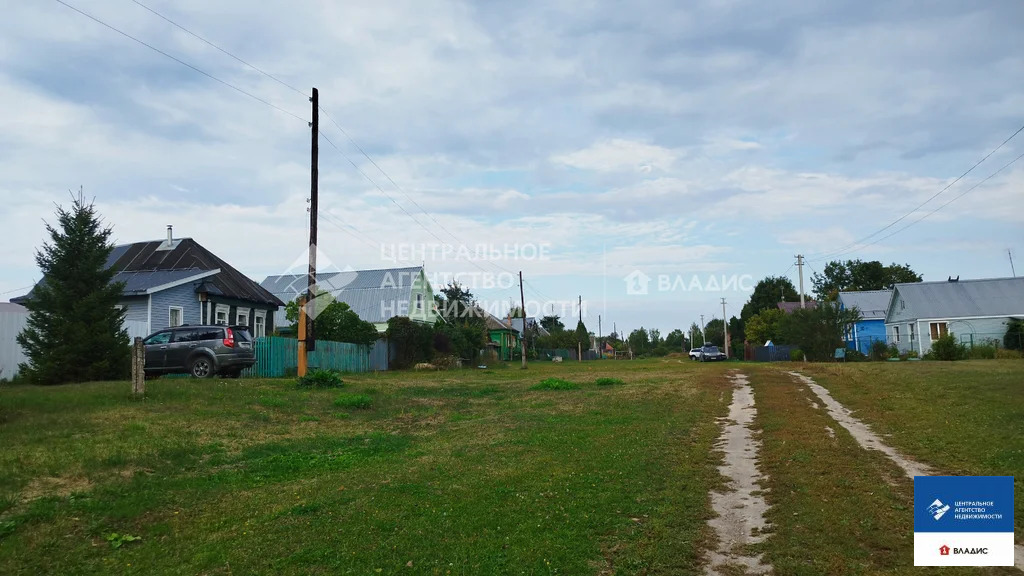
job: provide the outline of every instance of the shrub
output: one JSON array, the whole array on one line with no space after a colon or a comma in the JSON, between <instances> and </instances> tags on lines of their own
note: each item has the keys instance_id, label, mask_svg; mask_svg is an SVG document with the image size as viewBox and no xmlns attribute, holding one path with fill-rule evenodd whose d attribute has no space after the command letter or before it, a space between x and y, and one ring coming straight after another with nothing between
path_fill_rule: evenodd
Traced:
<instances>
[{"instance_id":1,"label":"shrub","mask_svg":"<svg viewBox=\"0 0 1024 576\"><path fill-rule=\"evenodd\" d=\"M804 353L799 349L794 349L790 351L790 361L796 362L803 361L804 357Z\"/></svg>"},{"instance_id":2,"label":"shrub","mask_svg":"<svg viewBox=\"0 0 1024 576\"><path fill-rule=\"evenodd\" d=\"M341 394L335 399L334 404L335 406L344 408L361 409L370 409L372 405L372 400L367 394Z\"/></svg>"},{"instance_id":3,"label":"shrub","mask_svg":"<svg viewBox=\"0 0 1024 576\"><path fill-rule=\"evenodd\" d=\"M600 377L595 380L595 384L600 386L617 385L624 384L624 381L618 378L606 377Z\"/></svg>"},{"instance_id":4,"label":"shrub","mask_svg":"<svg viewBox=\"0 0 1024 576\"><path fill-rule=\"evenodd\" d=\"M970 359L995 359L996 355L996 346L992 344L978 344L966 349L966 357Z\"/></svg>"},{"instance_id":5,"label":"shrub","mask_svg":"<svg viewBox=\"0 0 1024 576\"><path fill-rule=\"evenodd\" d=\"M881 361L887 359L889 349L887 344L883 341L874 341L871 347L869 357L873 361Z\"/></svg>"},{"instance_id":6,"label":"shrub","mask_svg":"<svg viewBox=\"0 0 1024 576\"><path fill-rule=\"evenodd\" d=\"M995 359L1022 359L1022 354L1020 351L1007 349L1003 348L997 348L995 352Z\"/></svg>"},{"instance_id":7,"label":"shrub","mask_svg":"<svg viewBox=\"0 0 1024 576\"><path fill-rule=\"evenodd\" d=\"M953 334L948 334L938 338L932 343L931 354L934 359L942 361L952 361L959 360L965 357L965 350L963 345L957 342Z\"/></svg>"},{"instance_id":8,"label":"shrub","mask_svg":"<svg viewBox=\"0 0 1024 576\"><path fill-rule=\"evenodd\" d=\"M863 353L858 350L848 349L846 352L846 361L851 362L859 362L864 361L868 358Z\"/></svg>"},{"instance_id":9,"label":"shrub","mask_svg":"<svg viewBox=\"0 0 1024 576\"><path fill-rule=\"evenodd\" d=\"M917 358L919 357L919 353L915 350L910 350L903 356L906 358Z\"/></svg>"},{"instance_id":10,"label":"shrub","mask_svg":"<svg viewBox=\"0 0 1024 576\"><path fill-rule=\"evenodd\" d=\"M1020 351L1024 350L1024 320L1018 319L1010 319L1007 324L1007 331L1003 340L1003 346L1007 349Z\"/></svg>"},{"instance_id":11,"label":"shrub","mask_svg":"<svg viewBox=\"0 0 1024 576\"><path fill-rule=\"evenodd\" d=\"M886 354L886 358L899 358L901 355L900 351L897 345L894 343L888 346Z\"/></svg>"},{"instance_id":12,"label":"shrub","mask_svg":"<svg viewBox=\"0 0 1024 576\"><path fill-rule=\"evenodd\" d=\"M343 381L339 373L335 370L323 369L312 369L305 376L297 379L296 384L298 388L334 388L343 386Z\"/></svg>"},{"instance_id":13,"label":"shrub","mask_svg":"<svg viewBox=\"0 0 1024 576\"><path fill-rule=\"evenodd\" d=\"M579 388L579 384L558 378L548 378L530 388L536 390L570 390Z\"/></svg>"}]
</instances>

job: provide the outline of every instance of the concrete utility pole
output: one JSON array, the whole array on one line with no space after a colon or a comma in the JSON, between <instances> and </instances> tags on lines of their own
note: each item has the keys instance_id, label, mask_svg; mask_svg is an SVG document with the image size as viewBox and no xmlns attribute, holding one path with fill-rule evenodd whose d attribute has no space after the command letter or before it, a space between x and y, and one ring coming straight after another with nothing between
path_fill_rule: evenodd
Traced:
<instances>
[{"instance_id":1,"label":"concrete utility pole","mask_svg":"<svg viewBox=\"0 0 1024 576\"><path fill-rule=\"evenodd\" d=\"M599 348L599 358L603 359L603 345L601 342L602 335L601 320L601 314L598 318L599 322L599 334L597 343Z\"/></svg>"},{"instance_id":2,"label":"concrete utility pole","mask_svg":"<svg viewBox=\"0 0 1024 576\"><path fill-rule=\"evenodd\" d=\"M304 301L300 300L300 307L298 351L299 355L297 372L299 377L305 376L307 365L307 353L315 350L315 339L314 324L311 315L302 313L305 303L312 303L315 297L316 271L316 257L318 210L318 143L319 121L318 90L314 86L310 100L312 108L311 137L311 173L309 206L310 218L307 289Z\"/></svg>"},{"instance_id":3,"label":"concrete utility pole","mask_svg":"<svg viewBox=\"0 0 1024 576\"><path fill-rule=\"evenodd\" d=\"M578 344L578 362L582 363L582 343L581 340ZM580 294L579 299L579 322L582 323L582 297Z\"/></svg>"},{"instance_id":4,"label":"concrete utility pole","mask_svg":"<svg viewBox=\"0 0 1024 576\"><path fill-rule=\"evenodd\" d=\"M1007 251L1011 268L1012 277L1016 278L1014 266L1012 258L1012 251L1008 247Z\"/></svg>"},{"instance_id":5,"label":"concrete utility pole","mask_svg":"<svg viewBox=\"0 0 1024 576\"><path fill-rule=\"evenodd\" d=\"M707 343L704 335L705 333L704 314L700 315L701 323L699 329L700 327L700 331L702 338L702 346Z\"/></svg>"},{"instance_id":6,"label":"concrete utility pole","mask_svg":"<svg viewBox=\"0 0 1024 576\"><path fill-rule=\"evenodd\" d=\"M804 284L803 275L803 256L799 254L796 255L799 278L799 286L800 306L802 309L805 308Z\"/></svg>"},{"instance_id":7,"label":"concrete utility pole","mask_svg":"<svg viewBox=\"0 0 1024 576\"><path fill-rule=\"evenodd\" d=\"M522 324L523 329L521 345L521 355L522 369L527 369L527 362L525 354L526 345L527 329L525 310L525 300L523 288L522 272L520 270L519 274L521 298Z\"/></svg>"},{"instance_id":8,"label":"concrete utility pole","mask_svg":"<svg viewBox=\"0 0 1024 576\"><path fill-rule=\"evenodd\" d=\"M728 329L728 324L726 312L726 300L723 296L721 300L723 312L724 343L724 352L728 360L729 357L729 351L730 345Z\"/></svg>"}]
</instances>

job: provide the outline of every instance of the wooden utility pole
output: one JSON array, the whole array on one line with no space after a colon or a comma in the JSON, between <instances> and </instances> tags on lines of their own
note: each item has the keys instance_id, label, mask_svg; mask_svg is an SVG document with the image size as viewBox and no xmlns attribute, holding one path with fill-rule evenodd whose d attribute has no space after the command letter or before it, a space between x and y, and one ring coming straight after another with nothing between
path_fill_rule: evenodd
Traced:
<instances>
[{"instance_id":1,"label":"wooden utility pole","mask_svg":"<svg viewBox=\"0 0 1024 576\"><path fill-rule=\"evenodd\" d=\"M145 346L141 337L134 337L132 353L132 393L133 397L140 398L144 396L145 392L145 374L144 370L145 364Z\"/></svg>"},{"instance_id":2,"label":"wooden utility pole","mask_svg":"<svg viewBox=\"0 0 1024 576\"><path fill-rule=\"evenodd\" d=\"M520 270L519 274L521 299L522 327L523 328L521 344L521 363L522 361L521 369L527 369L527 362L525 353L527 340L527 325L525 311L525 300L523 286L522 272Z\"/></svg>"},{"instance_id":3,"label":"wooden utility pole","mask_svg":"<svg viewBox=\"0 0 1024 576\"><path fill-rule=\"evenodd\" d=\"M299 296L298 301L298 309L299 313L297 325L298 335L298 353L297 376L301 378L305 376L307 372L307 364L308 360L307 355L306 339L307 335L307 327L306 300L305 296Z\"/></svg>"},{"instance_id":4,"label":"wooden utility pole","mask_svg":"<svg viewBox=\"0 0 1024 576\"><path fill-rule=\"evenodd\" d=\"M318 216L318 152L319 118L318 89L313 86L310 100L312 109L311 136L311 171L309 207L310 218L308 254L308 265L307 288L305 297L299 299L298 340L298 368L297 372L299 377L305 376L307 370L308 352L315 350L315 329L312 316L306 312L306 305L313 302L315 297L316 275L317 228Z\"/></svg>"},{"instance_id":5,"label":"wooden utility pole","mask_svg":"<svg viewBox=\"0 0 1024 576\"><path fill-rule=\"evenodd\" d=\"M799 279L800 301L800 305L801 309L805 309L804 283L803 278L803 256L799 254L797 256L796 254Z\"/></svg>"},{"instance_id":6,"label":"wooden utility pole","mask_svg":"<svg viewBox=\"0 0 1024 576\"><path fill-rule=\"evenodd\" d=\"M582 325L582 297L580 294L579 299L578 309L579 315L579 321ZM578 340L578 362L582 362L582 342Z\"/></svg>"},{"instance_id":7,"label":"wooden utility pole","mask_svg":"<svg viewBox=\"0 0 1024 576\"><path fill-rule=\"evenodd\" d=\"M723 312L723 319L724 341L724 352L727 359L729 358L729 350L730 346L728 330L728 324L726 312L726 299L723 297L721 300Z\"/></svg>"}]
</instances>

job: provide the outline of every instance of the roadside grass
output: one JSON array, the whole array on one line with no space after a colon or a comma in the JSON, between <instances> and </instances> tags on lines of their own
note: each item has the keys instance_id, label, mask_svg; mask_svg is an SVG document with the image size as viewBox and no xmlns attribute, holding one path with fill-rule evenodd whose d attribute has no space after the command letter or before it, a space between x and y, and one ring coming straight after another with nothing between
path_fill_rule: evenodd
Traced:
<instances>
[{"instance_id":1,"label":"roadside grass","mask_svg":"<svg viewBox=\"0 0 1024 576\"><path fill-rule=\"evenodd\" d=\"M1002 475L1015 477L1015 538L1018 543L1024 542L1024 399L1024 362L1016 359L951 362L854 363L843 365L802 365L799 370L830 390L832 395L896 449L936 469L936 473L952 475Z\"/></svg>"},{"instance_id":2,"label":"roadside grass","mask_svg":"<svg viewBox=\"0 0 1024 576\"><path fill-rule=\"evenodd\" d=\"M822 406L812 407L813 393L775 368L749 369L758 411L755 426L761 430L762 447L759 463L760 472L767 476L765 496L770 506L768 514L770 537L754 548L764 552L778 574L794 575L913 574L1018 574L1014 568L922 568L913 566L913 486L911 481L881 453L861 449L853 437L833 420Z\"/></svg>"},{"instance_id":3,"label":"roadside grass","mask_svg":"<svg viewBox=\"0 0 1024 576\"><path fill-rule=\"evenodd\" d=\"M296 389L293 380L158 380L147 383L146 400L131 400L126 381L40 388L15 386L0 393L0 573L153 574L345 574L405 573L426 574L698 574L708 538L709 491L720 482L712 447L719 430L714 419L726 413L729 386L719 370L692 369L673 363L608 361L578 365L536 364L529 369L345 375L346 390L372 401L373 410L338 410L338 390ZM608 376L628 381L629 386L583 387L567 395L529 389L547 376L586 382ZM136 536L114 549L111 534Z\"/></svg>"}]
</instances>

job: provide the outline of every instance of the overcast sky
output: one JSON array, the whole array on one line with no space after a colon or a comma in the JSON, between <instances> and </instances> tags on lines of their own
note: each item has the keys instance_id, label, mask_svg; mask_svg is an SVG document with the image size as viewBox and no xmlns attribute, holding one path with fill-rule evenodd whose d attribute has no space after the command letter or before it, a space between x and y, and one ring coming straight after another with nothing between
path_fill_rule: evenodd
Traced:
<instances>
[{"instance_id":1,"label":"overcast sky","mask_svg":"<svg viewBox=\"0 0 1024 576\"><path fill-rule=\"evenodd\" d=\"M488 304L520 298L507 273L524 271L529 312L550 300L570 302L583 295L589 329L619 327L685 328L700 315L721 315L720 297L737 316L752 284L766 275L786 274L797 282L793 254L809 255L808 277L828 261L817 259L879 230L938 192L1024 124L1024 5L1017 0L982 2L797 2L691 1L358 2L146 0L147 6L302 91L317 86L323 108L376 163L380 170L323 114L320 141L320 260L342 270L420 264L436 277L459 273ZM193 238L257 281L303 264L308 222L310 107L308 99L214 49L129 0L68 0L69 4L293 115L286 114L167 58L52 0L6 5L0 35L0 301L22 294L40 276L32 255L45 238L44 221L81 186L110 224L119 243L161 238L171 223L177 236ZM907 230L839 256L909 264L929 280L1010 276L1007 248L1024 274L1024 166L1023 160ZM872 242L921 218L1024 153L1024 132L924 208L864 243ZM463 257L483 244L503 253L500 260L469 262ZM625 278L636 270L649 278L646 294L628 294ZM489 289L484 272L495 276L500 288Z\"/></svg>"}]
</instances>

